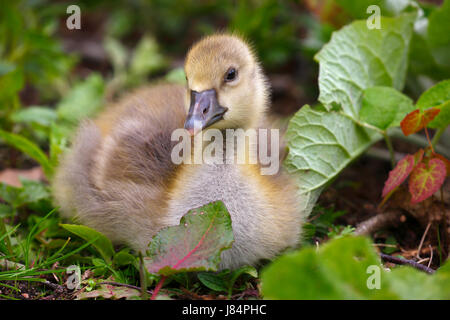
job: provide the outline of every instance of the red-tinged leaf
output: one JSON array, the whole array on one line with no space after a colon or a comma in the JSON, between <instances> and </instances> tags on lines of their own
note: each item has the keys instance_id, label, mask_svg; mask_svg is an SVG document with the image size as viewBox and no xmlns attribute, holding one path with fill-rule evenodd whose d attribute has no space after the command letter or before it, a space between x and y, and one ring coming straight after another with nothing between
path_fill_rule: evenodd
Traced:
<instances>
[{"instance_id":1,"label":"red-tinged leaf","mask_svg":"<svg viewBox=\"0 0 450 320\"><path fill-rule=\"evenodd\" d=\"M433 155L435 157L443 161L446 167L447 176L450 176L450 160L446 158L440 154L437 154L437 153Z\"/></svg>"},{"instance_id":2,"label":"red-tinged leaf","mask_svg":"<svg viewBox=\"0 0 450 320\"><path fill-rule=\"evenodd\" d=\"M407 114L403 120L401 121L400 126L404 135L406 136L421 130L423 128L422 123L422 116L419 109L417 109Z\"/></svg>"},{"instance_id":3,"label":"red-tinged leaf","mask_svg":"<svg viewBox=\"0 0 450 320\"><path fill-rule=\"evenodd\" d=\"M422 162L415 167L411 174L409 181L409 191L412 197L410 202L414 204L422 201L426 199L436 192L442 185L445 179L446 175L446 170L445 163L441 160L437 158L432 158L434 159L429 160L428 164Z\"/></svg>"},{"instance_id":4,"label":"red-tinged leaf","mask_svg":"<svg viewBox=\"0 0 450 320\"><path fill-rule=\"evenodd\" d=\"M439 114L441 110L435 106L424 111L423 116L423 127L425 127Z\"/></svg>"},{"instance_id":5,"label":"red-tinged leaf","mask_svg":"<svg viewBox=\"0 0 450 320\"><path fill-rule=\"evenodd\" d=\"M432 121L439 113L440 109L435 107L427 109L423 112L417 109L407 114L400 124L402 130L405 136L415 133L421 130L428 125L428 123Z\"/></svg>"},{"instance_id":6,"label":"red-tinged leaf","mask_svg":"<svg viewBox=\"0 0 450 320\"><path fill-rule=\"evenodd\" d=\"M144 258L146 268L151 273L158 273L165 276L180 272L191 271L216 271L220 262L220 255L222 251L231 247L234 240L231 224L231 218L225 206L221 201L217 201L204 206L200 208L189 211L180 221L180 225L168 227L162 230L156 235L153 238L149 248L149 257Z\"/></svg>"},{"instance_id":7,"label":"red-tinged leaf","mask_svg":"<svg viewBox=\"0 0 450 320\"><path fill-rule=\"evenodd\" d=\"M384 186L382 193L383 198L403 183L412 171L414 167L415 161L415 157L412 155L408 155L399 161L394 169L390 171L389 176Z\"/></svg>"}]
</instances>

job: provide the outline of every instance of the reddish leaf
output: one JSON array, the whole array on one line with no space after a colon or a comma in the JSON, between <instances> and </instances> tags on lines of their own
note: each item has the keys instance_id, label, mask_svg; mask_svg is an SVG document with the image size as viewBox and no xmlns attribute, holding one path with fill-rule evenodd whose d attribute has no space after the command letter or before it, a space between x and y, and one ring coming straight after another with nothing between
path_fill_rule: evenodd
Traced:
<instances>
[{"instance_id":1,"label":"reddish leaf","mask_svg":"<svg viewBox=\"0 0 450 320\"><path fill-rule=\"evenodd\" d=\"M437 158L433 158L426 164L422 162L416 166L411 174L409 181L409 191L412 197L410 201L414 204L422 201L426 199L436 192L442 185L445 179L446 175L446 170L445 163L441 160Z\"/></svg>"},{"instance_id":2,"label":"reddish leaf","mask_svg":"<svg viewBox=\"0 0 450 320\"><path fill-rule=\"evenodd\" d=\"M409 175L413 169L415 164L415 157L412 155L408 155L399 161L394 169L390 171L389 176L384 186L382 193L383 198L390 193L395 190L398 186L402 184ZM422 154L423 156L423 151Z\"/></svg>"},{"instance_id":3,"label":"reddish leaf","mask_svg":"<svg viewBox=\"0 0 450 320\"><path fill-rule=\"evenodd\" d=\"M402 130L405 136L415 133L421 130L428 125L428 123L432 121L439 113L440 109L435 107L427 109L423 112L417 109L407 114L400 124Z\"/></svg>"},{"instance_id":4,"label":"reddish leaf","mask_svg":"<svg viewBox=\"0 0 450 320\"><path fill-rule=\"evenodd\" d=\"M434 154L434 157L438 158L443 161L446 167L447 176L450 176L450 160L449 160L440 154Z\"/></svg>"},{"instance_id":5,"label":"reddish leaf","mask_svg":"<svg viewBox=\"0 0 450 320\"><path fill-rule=\"evenodd\" d=\"M223 250L230 248L233 242L233 234L231 226L231 218L224 204L220 201L189 211L181 220L179 225L166 228L162 230L153 238L149 248L150 253L148 257L144 258L146 267L150 273L158 273L165 276L180 272L189 271L198 271L217 270L220 259L220 255Z\"/></svg>"}]
</instances>

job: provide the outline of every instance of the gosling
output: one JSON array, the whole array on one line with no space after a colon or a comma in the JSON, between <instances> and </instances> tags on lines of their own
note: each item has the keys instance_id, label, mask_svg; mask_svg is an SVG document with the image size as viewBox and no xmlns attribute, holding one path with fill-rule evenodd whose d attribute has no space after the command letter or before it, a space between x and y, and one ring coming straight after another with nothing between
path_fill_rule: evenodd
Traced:
<instances>
[{"instance_id":1,"label":"gosling","mask_svg":"<svg viewBox=\"0 0 450 320\"><path fill-rule=\"evenodd\" d=\"M142 88L124 97L116 104L109 107L94 120L86 120L81 124L70 150L63 158L53 183L54 198L62 214L103 233L115 243L128 245L135 250L145 253L153 236L164 227L178 225L181 218L190 209L199 207L213 201L222 200L229 211L235 240L231 249L222 251L220 269L234 269L244 265L257 265L261 259L271 259L285 249L297 246L301 236L301 228L306 213L300 210L300 200L294 180L281 170L274 175L260 175L261 164L174 164L171 158L171 152L176 143L171 139L172 131L184 127L193 137L200 131L259 128L264 126L268 107L269 87L260 65L251 48L243 39L235 35L219 34L204 38L193 46L187 54L184 66L188 88L178 85L161 84Z\"/></svg>"}]
</instances>

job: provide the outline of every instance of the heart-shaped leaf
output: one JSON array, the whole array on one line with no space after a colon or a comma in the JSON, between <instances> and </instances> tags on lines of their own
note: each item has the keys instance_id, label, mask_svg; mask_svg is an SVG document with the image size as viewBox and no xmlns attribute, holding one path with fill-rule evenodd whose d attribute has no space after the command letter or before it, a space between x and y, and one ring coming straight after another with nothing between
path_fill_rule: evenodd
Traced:
<instances>
[{"instance_id":1,"label":"heart-shaped leaf","mask_svg":"<svg viewBox=\"0 0 450 320\"><path fill-rule=\"evenodd\" d=\"M383 198L395 189L404 182L412 171L414 167L414 155L408 155L399 161L394 169L390 171L389 176L385 183L382 193Z\"/></svg>"},{"instance_id":2,"label":"heart-shaped leaf","mask_svg":"<svg viewBox=\"0 0 450 320\"><path fill-rule=\"evenodd\" d=\"M231 224L231 218L223 202L218 201L190 211L180 220L180 225L168 227L161 230L158 234L154 236L150 244L149 251L149 257L144 258L147 270L151 273L158 273L165 276L180 272L191 271L217 271L220 260L220 255L223 250L230 248L234 240Z\"/></svg>"},{"instance_id":3,"label":"heart-shaped leaf","mask_svg":"<svg viewBox=\"0 0 450 320\"><path fill-rule=\"evenodd\" d=\"M427 164L423 162L417 165L412 172L409 182L409 191L412 197L410 202L414 204L422 201L426 199L436 192L442 185L445 179L446 175L446 170L445 163L441 160L437 158L432 158Z\"/></svg>"},{"instance_id":4,"label":"heart-shaped leaf","mask_svg":"<svg viewBox=\"0 0 450 320\"><path fill-rule=\"evenodd\" d=\"M436 153L436 154L432 155L435 157L443 161L446 167L447 175L448 176L450 176L450 160L441 155Z\"/></svg>"},{"instance_id":5,"label":"heart-shaped leaf","mask_svg":"<svg viewBox=\"0 0 450 320\"><path fill-rule=\"evenodd\" d=\"M361 105L363 90L370 87L379 86L389 86L401 91L404 85L408 61L409 46L415 18L415 14L407 14L394 18L381 17L380 21L382 28L369 30L365 20L356 21L338 31L333 33L331 40L320 51L314 58L320 63L319 76L319 87L320 91L319 100L329 111L334 106L339 106L344 113L354 118L358 118Z\"/></svg>"},{"instance_id":6,"label":"heart-shaped leaf","mask_svg":"<svg viewBox=\"0 0 450 320\"><path fill-rule=\"evenodd\" d=\"M439 113L441 109L434 107L426 110L422 112L419 108L407 114L400 124L401 128L405 136L418 132L427 126Z\"/></svg>"},{"instance_id":7,"label":"heart-shaped leaf","mask_svg":"<svg viewBox=\"0 0 450 320\"><path fill-rule=\"evenodd\" d=\"M372 130L361 127L349 118L338 112L326 112L304 105L290 121L286 136L288 142L289 152L284 164L289 173L298 176L299 193L302 197L301 204L303 210L310 212L321 191L352 161L362 154L368 148L382 136Z\"/></svg>"}]
</instances>

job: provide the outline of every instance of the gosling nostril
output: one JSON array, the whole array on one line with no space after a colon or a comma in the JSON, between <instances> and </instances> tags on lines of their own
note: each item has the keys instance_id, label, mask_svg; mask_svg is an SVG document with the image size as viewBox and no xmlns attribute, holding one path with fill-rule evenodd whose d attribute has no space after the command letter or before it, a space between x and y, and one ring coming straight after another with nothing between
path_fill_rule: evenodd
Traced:
<instances>
[{"instance_id":1,"label":"gosling nostril","mask_svg":"<svg viewBox=\"0 0 450 320\"><path fill-rule=\"evenodd\" d=\"M204 107L202 112L204 116L207 112L208 113L210 106L209 108L209 104L208 106Z\"/></svg>"}]
</instances>

